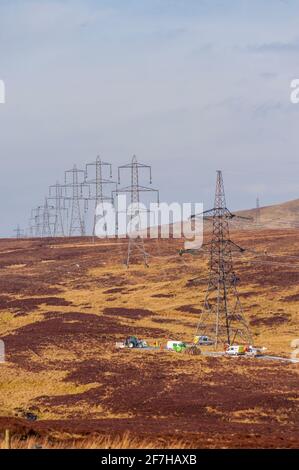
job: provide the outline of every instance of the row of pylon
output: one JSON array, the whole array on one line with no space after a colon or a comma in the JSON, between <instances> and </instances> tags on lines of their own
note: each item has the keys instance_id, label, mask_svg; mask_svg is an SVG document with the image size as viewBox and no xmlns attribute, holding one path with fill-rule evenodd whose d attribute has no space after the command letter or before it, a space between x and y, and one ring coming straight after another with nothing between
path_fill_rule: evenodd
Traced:
<instances>
[{"instance_id":1,"label":"row of pylon","mask_svg":"<svg viewBox=\"0 0 299 470\"><path fill-rule=\"evenodd\" d=\"M112 164L104 161L98 156L95 161L85 165L85 169L78 169L75 164L72 169L64 171L64 183L57 182L49 187L43 203L32 209L27 230L25 231L19 226L14 230L17 238L30 237L58 237L95 235L95 231L97 219L96 209L99 204L106 202L114 203L118 194L123 193L130 197L131 202L139 204L140 193L144 191L159 191L139 185L140 171L145 169L149 171L150 185L152 181L151 167L138 162L135 155L130 163L118 167L118 181L113 180ZM122 170L129 169L131 173L131 184L125 187L120 188ZM88 220L89 206L93 202L92 233L88 233Z\"/></svg>"}]
</instances>

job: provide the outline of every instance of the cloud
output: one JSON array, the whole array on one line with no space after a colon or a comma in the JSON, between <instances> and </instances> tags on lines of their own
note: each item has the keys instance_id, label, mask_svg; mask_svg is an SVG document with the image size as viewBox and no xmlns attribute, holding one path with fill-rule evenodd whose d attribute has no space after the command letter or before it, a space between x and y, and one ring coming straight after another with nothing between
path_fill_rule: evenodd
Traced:
<instances>
[{"instance_id":1,"label":"cloud","mask_svg":"<svg viewBox=\"0 0 299 470\"><path fill-rule=\"evenodd\" d=\"M160 188L166 200L205 200L213 197L216 167L222 168L227 176L230 200L241 208L252 204L252 198L239 185L250 185L260 174L259 185L266 174L274 196L282 175L287 183L290 177L286 161L295 157L297 151L298 119L299 108L289 104L289 77L297 76L293 56L287 57L286 51L298 51L296 15L286 6L278 11L273 7L265 19L269 3L263 0L234 1L230 0L100 0L0 0L0 32L1 78L5 79L9 95L8 103L0 107L0 153L3 184L0 189L1 234L11 235L11 230L18 222L24 226L31 208L42 202L49 185L63 177L63 171L74 163L81 167L99 153L115 167L128 161L135 152L144 163L153 164L154 184ZM290 184L289 198L295 197ZM238 178L231 174L232 170L239 172ZM280 58L286 57L282 68ZM239 187L234 189L236 179Z\"/></svg>"},{"instance_id":2,"label":"cloud","mask_svg":"<svg viewBox=\"0 0 299 470\"><path fill-rule=\"evenodd\" d=\"M253 53L280 53L278 54L287 53L298 53L299 51L299 40L298 39L288 42L272 42L254 45L248 46L248 50Z\"/></svg>"}]
</instances>

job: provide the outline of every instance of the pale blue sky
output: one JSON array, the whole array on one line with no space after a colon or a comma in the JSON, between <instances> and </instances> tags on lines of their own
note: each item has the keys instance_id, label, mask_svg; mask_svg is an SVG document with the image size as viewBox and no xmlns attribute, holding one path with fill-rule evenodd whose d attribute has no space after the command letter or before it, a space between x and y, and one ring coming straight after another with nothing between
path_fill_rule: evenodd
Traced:
<instances>
[{"instance_id":1,"label":"pale blue sky","mask_svg":"<svg viewBox=\"0 0 299 470\"><path fill-rule=\"evenodd\" d=\"M63 177L63 172L75 163L80 167L100 154L116 167L126 163L135 152L139 160L152 165L154 186L160 188L162 201L203 201L207 209L212 203L216 169L223 169L229 206L233 209L253 207L257 193L263 205L299 197L299 161L298 157L299 105L292 105L289 100L291 79L299 77L299 2L295 0L76 0L69 1L29 0L0 0L0 78L6 82L7 103L0 106L0 142L1 176L0 190L1 236L9 236L16 225L26 226L31 207L42 203L47 187Z\"/></svg>"}]
</instances>

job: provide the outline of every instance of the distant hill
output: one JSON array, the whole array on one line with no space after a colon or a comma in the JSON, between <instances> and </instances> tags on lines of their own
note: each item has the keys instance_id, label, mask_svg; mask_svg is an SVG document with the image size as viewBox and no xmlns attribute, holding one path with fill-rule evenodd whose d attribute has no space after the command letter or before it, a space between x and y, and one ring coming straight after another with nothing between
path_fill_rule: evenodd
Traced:
<instances>
[{"instance_id":1,"label":"distant hill","mask_svg":"<svg viewBox=\"0 0 299 470\"><path fill-rule=\"evenodd\" d=\"M258 220L257 215L257 209L254 209L239 211L235 213L241 216L250 217L255 220L249 224L251 226L253 222L257 227L264 228L284 228L282 227L291 228L299 228L299 199L294 199L296 200L289 201L279 204L269 206L261 207L260 210L260 216Z\"/></svg>"}]
</instances>

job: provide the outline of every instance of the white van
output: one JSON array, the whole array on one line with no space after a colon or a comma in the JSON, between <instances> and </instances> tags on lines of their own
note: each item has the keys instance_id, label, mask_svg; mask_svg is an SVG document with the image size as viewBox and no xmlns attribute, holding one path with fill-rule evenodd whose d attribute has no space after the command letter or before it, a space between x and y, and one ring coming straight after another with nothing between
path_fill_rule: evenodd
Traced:
<instances>
[{"instance_id":1,"label":"white van","mask_svg":"<svg viewBox=\"0 0 299 470\"><path fill-rule=\"evenodd\" d=\"M245 354L245 350L244 346L240 345L233 345L235 346L230 346L226 349L225 354L231 355L232 356L243 355Z\"/></svg>"},{"instance_id":2,"label":"white van","mask_svg":"<svg viewBox=\"0 0 299 470\"><path fill-rule=\"evenodd\" d=\"M170 350L174 350L178 347L179 347L183 344L182 341L167 341L166 349Z\"/></svg>"}]
</instances>

